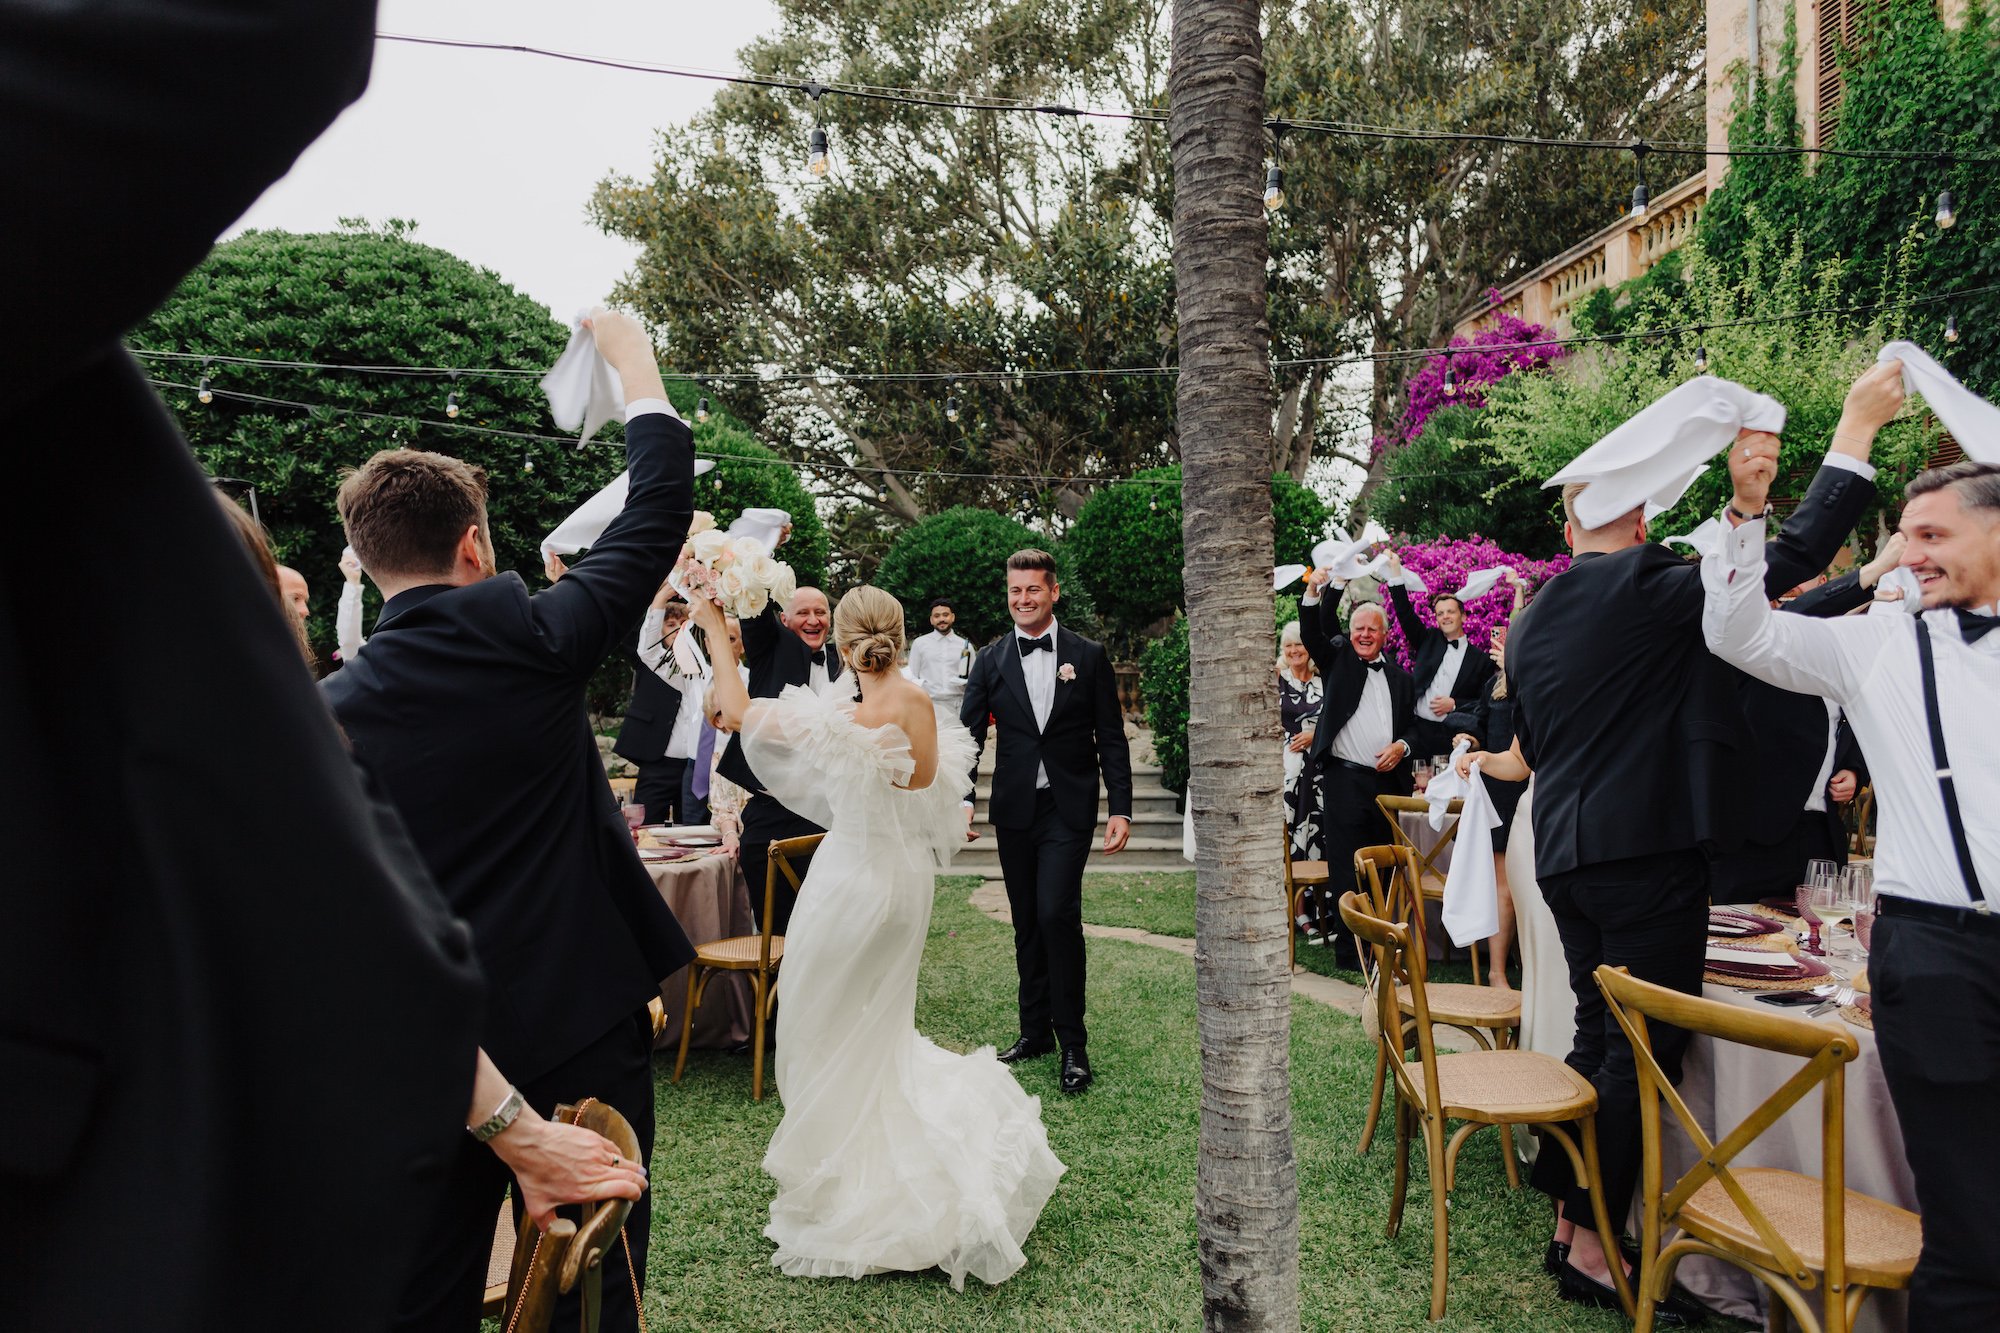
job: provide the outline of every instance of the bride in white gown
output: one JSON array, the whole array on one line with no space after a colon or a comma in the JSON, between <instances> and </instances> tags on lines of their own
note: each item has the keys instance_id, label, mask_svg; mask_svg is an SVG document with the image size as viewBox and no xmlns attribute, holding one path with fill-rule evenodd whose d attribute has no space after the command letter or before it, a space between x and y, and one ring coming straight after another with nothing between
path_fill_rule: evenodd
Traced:
<instances>
[{"instance_id":1,"label":"bride in white gown","mask_svg":"<svg viewBox=\"0 0 2000 1333\"><path fill-rule=\"evenodd\" d=\"M995 1285L1024 1266L1023 1243L1065 1169L1048 1145L1038 1099L1025 1094L988 1046L963 1056L941 1048L914 1030L915 993L939 868L966 836L961 804L976 753L957 718L939 716L927 695L897 672L905 621L900 603L882 590L862 585L840 599L830 637L859 684L861 700L824 698L795 685L777 699L750 699L731 662L719 662L709 706L719 729L740 731L751 768L780 803L829 830L813 858L788 929L776 1026L775 1078L785 1113L763 1161L778 1187L766 1233L777 1246L772 1262L789 1276L818 1277L942 1269L960 1291L968 1274ZM720 608L710 603L693 611L719 659L733 655Z\"/></svg>"}]
</instances>

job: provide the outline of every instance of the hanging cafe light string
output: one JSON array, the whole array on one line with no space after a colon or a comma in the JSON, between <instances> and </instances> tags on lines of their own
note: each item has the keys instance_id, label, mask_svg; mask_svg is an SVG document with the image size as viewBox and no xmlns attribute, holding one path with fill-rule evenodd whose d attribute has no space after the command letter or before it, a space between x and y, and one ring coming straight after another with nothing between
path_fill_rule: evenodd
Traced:
<instances>
[{"instance_id":1,"label":"hanging cafe light string","mask_svg":"<svg viewBox=\"0 0 2000 1333\"><path fill-rule=\"evenodd\" d=\"M1811 308L1774 314L1607 333L1541 337L1508 343L1460 344L1319 357L1273 359L1271 369L1338 368L1386 362L1453 358L1458 354L1528 351L1557 347L1662 340L1691 334L1703 341L1696 359L1707 362L1705 335L1712 330L1778 325L1843 315L1860 315L1946 303L2000 292L2000 282L1962 290L1859 305ZM960 382L999 383L1090 377L1170 377L1178 374L1178 366L1129 366L974 369L923 371L792 371L662 372L662 379L702 385L741 383L944 383L950 391ZM219 395L213 384L217 367L232 366L415 378L445 378L454 384L446 410L455 402L458 378L539 378L547 372L540 368L417 366L310 361L132 347L138 358L200 364L203 382ZM1954 312L1947 317L1945 340L1956 343L1961 328ZM706 420L707 394L700 395L697 420ZM947 412L959 396L953 391L947 397Z\"/></svg>"},{"instance_id":2,"label":"hanging cafe light string","mask_svg":"<svg viewBox=\"0 0 2000 1333\"><path fill-rule=\"evenodd\" d=\"M992 97L980 97L852 83L806 80L603 57L526 45L377 32L377 40L441 48L512 53L641 73L802 93L816 102L826 93L866 100L966 111L1165 123L1170 113L1162 108L1127 109L1074 106ZM1713 157L1812 156L1940 163L2000 163L2000 156L1895 149L1817 148L1778 144L1713 145L1694 141L1566 138L1374 125L1362 122L1287 117L1277 121L1286 131L1389 140L1426 140L1601 151L1633 151L1635 143L1647 142L1644 150Z\"/></svg>"}]
</instances>

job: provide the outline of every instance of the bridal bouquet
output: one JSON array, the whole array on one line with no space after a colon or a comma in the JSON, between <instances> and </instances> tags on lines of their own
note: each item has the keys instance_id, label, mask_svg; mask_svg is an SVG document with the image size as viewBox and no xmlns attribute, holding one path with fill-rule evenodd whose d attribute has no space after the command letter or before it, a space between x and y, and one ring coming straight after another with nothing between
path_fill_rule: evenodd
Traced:
<instances>
[{"instance_id":1,"label":"bridal bouquet","mask_svg":"<svg viewBox=\"0 0 2000 1333\"><path fill-rule=\"evenodd\" d=\"M773 557L766 545L754 538L730 534L717 528L709 512L696 511L676 566L669 577L670 584L686 598L703 597L719 603L727 613L742 620L760 615L771 602L788 603L796 590L795 577L789 566Z\"/></svg>"}]
</instances>

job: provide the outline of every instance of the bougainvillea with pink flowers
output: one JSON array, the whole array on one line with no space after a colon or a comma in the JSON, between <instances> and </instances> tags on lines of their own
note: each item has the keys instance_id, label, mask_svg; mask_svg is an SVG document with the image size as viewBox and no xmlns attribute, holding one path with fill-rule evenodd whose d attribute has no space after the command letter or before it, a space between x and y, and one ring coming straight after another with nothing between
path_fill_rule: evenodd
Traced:
<instances>
[{"instance_id":1,"label":"bougainvillea with pink flowers","mask_svg":"<svg viewBox=\"0 0 2000 1333\"><path fill-rule=\"evenodd\" d=\"M1565 553L1546 560L1533 559L1503 550L1496 542L1475 535L1466 539L1445 539L1396 547L1405 569L1419 574L1429 591L1411 596L1418 616L1425 624L1436 624L1428 602L1431 595L1456 592L1473 570L1509 564L1528 582L1530 598L1542 583L1569 567L1570 557ZM1490 648L1494 628L1507 623L1512 611L1513 589L1503 581L1488 593L1466 604L1466 634L1475 648L1484 652ZM1387 648L1407 670L1411 665L1411 653L1395 617L1391 613Z\"/></svg>"},{"instance_id":2,"label":"bougainvillea with pink flowers","mask_svg":"<svg viewBox=\"0 0 2000 1333\"><path fill-rule=\"evenodd\" d=\"M1493 324L1478 331L1472 338L1453 337L1448 344L1450 354L1433 356L1406 383L1407 406L1394 436L1397 443L1408 443L1419 435L1432 413L1445 406L1482 407L1486 401L1481 390L1520 370L1541 369L1565 355L1561 343L1536 341L1553 336L1547 328L1506 313L1498 313ZM1452 373L1451 392L1447 392L1446 369L1448 364Z\"/></svg>"}]
</instances>

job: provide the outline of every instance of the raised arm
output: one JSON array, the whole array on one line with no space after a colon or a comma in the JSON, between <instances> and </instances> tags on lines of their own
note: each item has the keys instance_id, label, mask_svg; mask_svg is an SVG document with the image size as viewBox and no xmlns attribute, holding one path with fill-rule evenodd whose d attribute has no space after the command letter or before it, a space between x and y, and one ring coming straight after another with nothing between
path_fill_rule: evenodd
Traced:
<instances>
[{"instance_id":1,"label":"raised arm","mask_svg":"<svg viewBox=\"0 0 2000 1333\"><path fill-rule=\"evenodd\" d=\"M629 316L600 309L591 317L599 351L620 374L627 396L626 453L630 482L625 506L592 548L590 556L530 601L536 627L550 653L575 675L589 675L640 617L676 560L691 520L693 479L692 433L668 405L647 336Z\"/></svg>"},{"instance_id":2,"label":"raised arm","mask_svg":"<svg viewBox=\"0 0 2000 1333\"><path fill-rule=\"evenodd\" d=\"M1417 614L1408 590L1401 581L1402 571L1399 560L1392 557L1392 566L1389 572L1396 577L1384 585L1388 600L1405 639L1410 645L1413 653L1430 627L1424 624Z\"/></svg>"},{"instance_id":3,"label":"raised arm","mask_svg":"<svg viewBox=\"0 0 2000 1333\"><path fill-rule=\"evenodd\" d=\"M1307 590L1302 600L1299 621L1302 641L1323 677L1331 674L1338 660L1337 653L1345 649L1346 638L1337 616L1337 596L1328 597L1325 590L1330 586L1336 591L1343 585L1331 582L1326 570L1314 570L1308 575Z\"/></svg>"},{"instance_id":4,"label":"raised arm","mask_svg":"<svg viewBox=\"0 0 2000 1333\"><path fill-rule=\"evenodd\" d=\"M1700 573L1705 596L1703 634L1711 651L1728 663L1765 682L1796 692L1823 695L1845 704L1859 692L1863 672L1874 657L1883 634L1892 630L1908 632L1900 621L1874 617L1844 617L1830 621L1772 611L1764 592L1765 556L1764 521L1757 518L1724 535L1720 551L1704 559Z\"/></svg>"},{"instance_id":5,"label":"raised arm","mask_svg":"<svg viewBox=\"0 0 2000 1333\"><path fill-rule=\"evenodd\" d=\"M337 646L343 662L350 662L365 644L362 628L363 612L361 577L362 570L357 559L350 548L343 552L340 562L344 580L336 612L336 632Z\"/></svg>"}]
</instances>

